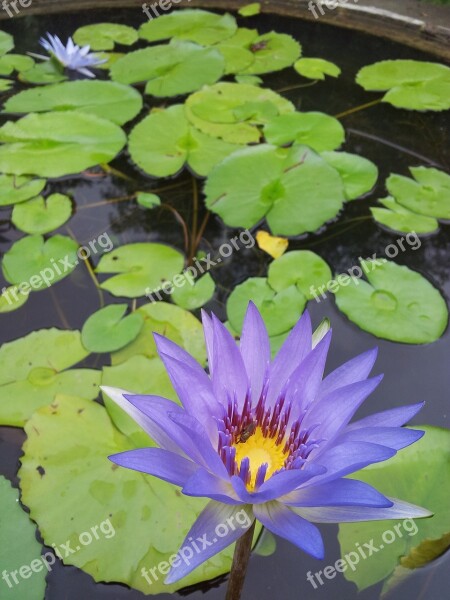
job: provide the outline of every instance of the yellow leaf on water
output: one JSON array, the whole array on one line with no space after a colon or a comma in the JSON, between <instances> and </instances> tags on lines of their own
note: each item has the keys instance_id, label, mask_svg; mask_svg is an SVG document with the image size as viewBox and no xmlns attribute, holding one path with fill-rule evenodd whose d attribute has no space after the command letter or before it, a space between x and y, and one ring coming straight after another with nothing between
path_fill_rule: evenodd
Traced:
<instances>
[{"instance_id":1,"label":"yellow leaf on water","mask_svg":"<svg viewBox=\"0 0 450 600\"><path fill-rule=\"evenodd\" d=\"M257 232L256 237L258 247L267 253L275 259L281 257L286 251L288 247L289 241L285 238L272 236L267 232L261 230Z\"/></svg>"}]
</instances>

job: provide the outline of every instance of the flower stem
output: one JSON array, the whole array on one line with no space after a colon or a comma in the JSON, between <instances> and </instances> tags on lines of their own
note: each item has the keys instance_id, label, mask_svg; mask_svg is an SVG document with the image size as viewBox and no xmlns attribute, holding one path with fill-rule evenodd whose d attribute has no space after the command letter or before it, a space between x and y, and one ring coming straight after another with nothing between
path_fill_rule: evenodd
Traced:
<instances>
[{"instance_id":1,"label":"flower stem","mask_svg":"<svg viewBox=\"0 0 450 600\"><path fill-rule=\"evenodd\" d=\"M251 552L256 520L254 520L252 525L241 538L237 541L234 553L232 566L228 582L228 586L226 596L226 600L239 600L241 596Z\"/></svg>"}]
</instances>

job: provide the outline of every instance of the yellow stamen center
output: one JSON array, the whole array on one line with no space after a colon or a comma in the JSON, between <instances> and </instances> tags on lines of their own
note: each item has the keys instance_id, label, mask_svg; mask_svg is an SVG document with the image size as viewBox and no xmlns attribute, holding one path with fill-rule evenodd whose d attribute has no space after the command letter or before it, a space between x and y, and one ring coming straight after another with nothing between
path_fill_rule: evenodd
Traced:
<instances>
[{"instance_id":1,"label":"yellow stamen center","mask_svg":"<svg viewBox=\"0 0 450 600\"><path fill-rule=\"evenodd\" d=\"M249 484L247 485L247 489L253 491L255 487L255 482L257 473L260 466L267 463L268 467L266 473L265 480L268 480L271 475L283 467L288 455L284 450L284 443L276 445L276 438L264 437L261 427L257 427L254 433L246 441L235 444L236 452L235 460L239 468L243 459L248 456L250 467L250 471L251 475Z\"/></svg>"}]
</instances>

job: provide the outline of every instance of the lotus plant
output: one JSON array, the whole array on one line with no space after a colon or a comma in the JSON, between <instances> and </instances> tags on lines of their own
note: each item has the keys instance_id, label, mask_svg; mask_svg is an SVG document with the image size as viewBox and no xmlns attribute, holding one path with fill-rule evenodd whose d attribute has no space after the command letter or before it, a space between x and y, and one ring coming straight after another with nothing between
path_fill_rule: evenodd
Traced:
<instances>
[{"instance_id":1,"label":"lotus plant","mask_svg":"<svg viewBox=\"0 0 450 600\"><path fill-rule=\"evenodd\" d=\"M101 59L95 54L90 52L90 46L88 45L81 47L75 44L70 36L65 47L58 36L47 33L47 40L44 36L40 39L40 43L49 54L51 56L47 56L31 53L28 54L41 59L48 61L53 58L62 66L67 69L76 71L88 77L92 78L96 76L86 67L96 67L106 62L106 59Z\"/></svg>"},{"instance_id":2,"label":"lotus plant","mask_svg":"<svg viewBox=\"0 0 450 600\"><path fill-rule=\"evenodd\" d=\"M423 432L401 427L423 407L419 404L389 410L350 423L355 412L380 383L382 375L369 378L378 350L371 350L349 361L323 378L326 359L331 339L331 330L313 336L310 315L305 312L272 361L266 327L255 305L249 303L239 345L218 318L203 313L203 325L208 356L209 374L184 350L165 337L155 334L157 348L182 406L161 397L136 394L108 387L102 389L154 439L159 447L132 450L108 457L117 465L150 474L181 487L184 495L210 498L209 502L190 530L183 545L195 538L213 534L215 528L245 511L249 518L247 531L237 527L185 563L171 569L165 583L174 583L237 539L234 564L248 559L255 519L275 534L284 538L318 559L324 558L324 545L318 528L312 523L327 523L428 517L431 512L401 500L387 497L366 483L344 477L371 464L387 460L422 436ZM233 584L233 568L230 584L235 590L227 598L238 598L243 583Z\"/></svg>"}]
</instances>

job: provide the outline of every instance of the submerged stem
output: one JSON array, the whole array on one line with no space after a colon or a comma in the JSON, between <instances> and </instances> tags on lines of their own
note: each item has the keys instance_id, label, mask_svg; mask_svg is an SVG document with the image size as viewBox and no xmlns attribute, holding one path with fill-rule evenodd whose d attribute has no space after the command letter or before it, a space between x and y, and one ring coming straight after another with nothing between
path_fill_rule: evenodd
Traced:
<instances>
[{"instance_id":1,"label":"submerged stem","mask_svg":"<svg viewBox=\"0 0 450 600\"><path fill-rule=\"evenodd\" d=\"M256 520L254 520L252 525L240 539L236 543L231 570L229 578L226 596L226 600L239 600L241 596L251 552Z\"/></svg>"}]
</instances>

